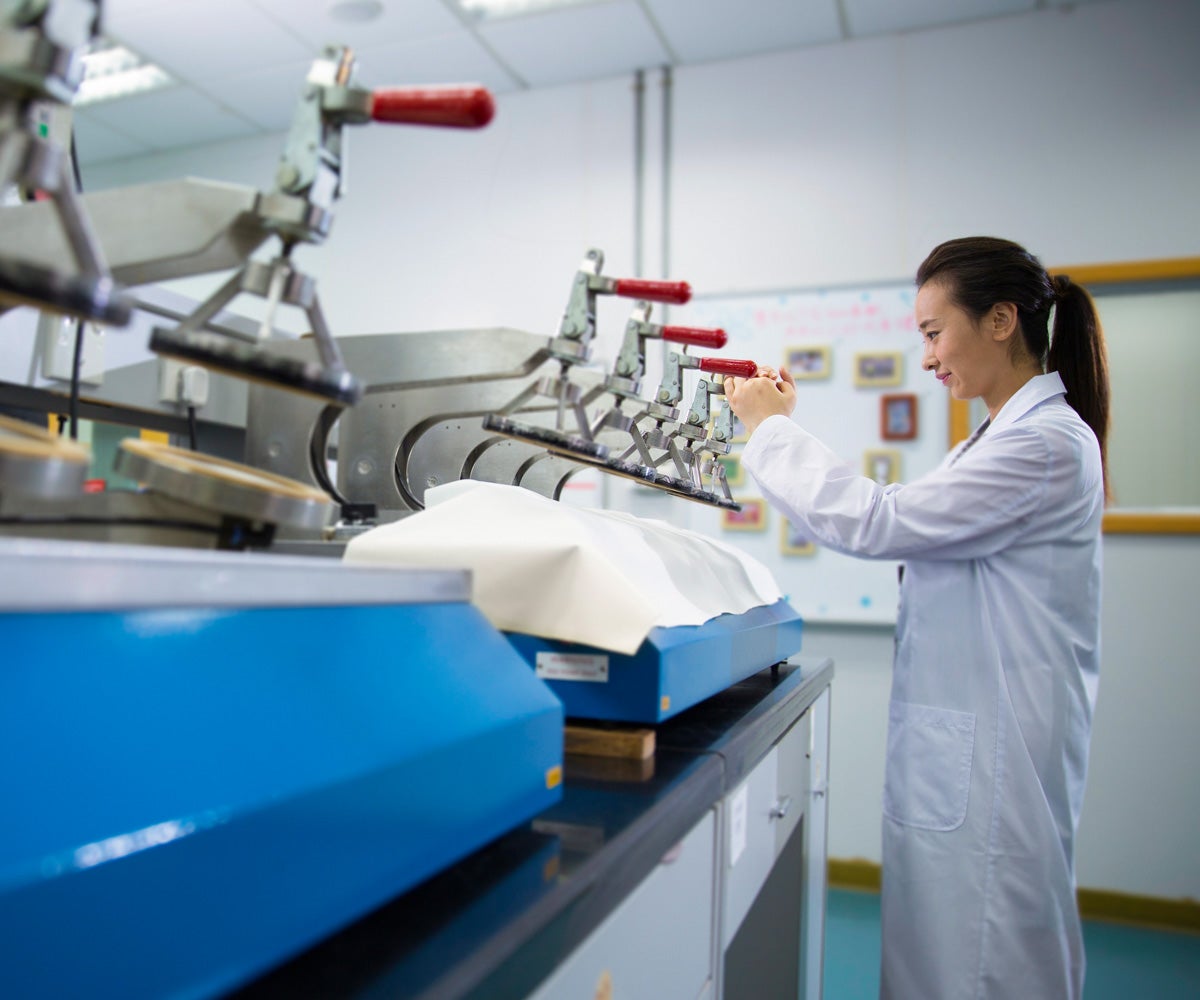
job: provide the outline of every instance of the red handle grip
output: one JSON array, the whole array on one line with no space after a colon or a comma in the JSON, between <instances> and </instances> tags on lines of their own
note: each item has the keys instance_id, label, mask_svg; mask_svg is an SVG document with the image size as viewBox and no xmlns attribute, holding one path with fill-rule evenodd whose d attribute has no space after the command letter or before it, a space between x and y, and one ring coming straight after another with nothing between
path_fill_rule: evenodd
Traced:
<instances>
[{"instance_id":1,"label":"red handle grip","mask_svg":"<svg viewBox=\"0 0 1200 1000\"><path fill-rule=\"evenodd\" d=\"M756 376L759 367L756 361L750 360L715 358L704 358L700 360L699 369L704 372L746 378L751 378Z\"/></svg>"},{"instance_id":2,"label":"red handle grip","mask_svg":"<svg viewBox=\"0 0 1200 1000\"><path fill-rule=\"evenodd\" d=\"M494 116L495 106L491 93L482 86L441 86L437 87L416 87L379 90L373 92L371 116L374 121L469 128L479 128L488 124Z\"/></svg>"},{"instance_id":3,"label":"red handle grip","mask_svg":"<svg viewBox=\"0 0 1200 1000\"><path fill-rule=\"evenodd\" d=\"M723 348L727 342L727 335L725 330L720 328L694 328L678 326L664 326L661 330L661 338L666 341L676 343L713 349Z\"/></svg>"},{"instance_id":4,"label":"red handle grip","mask_svg":"<svg viewBox=\"0 0 1200 1000\"><path fill-rule=\"evenodd\" d=\"M686 282L673 282L637 279L617 279L614 284L615 294L622 297L643 299L658 302L682 305L688 303L691 297L691 286Z\"/></svg>"}]
</instances>

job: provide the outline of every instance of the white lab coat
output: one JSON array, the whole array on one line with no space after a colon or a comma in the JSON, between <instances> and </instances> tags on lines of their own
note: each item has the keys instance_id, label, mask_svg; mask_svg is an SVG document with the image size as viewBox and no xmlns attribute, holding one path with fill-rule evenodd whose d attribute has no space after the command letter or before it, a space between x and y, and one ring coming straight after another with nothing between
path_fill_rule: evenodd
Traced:
<instances>
[{"instance_id":1,"label":"white lab coat","mask_svg":"<svg viewBox=\"0 0 1200 1000\"><path fill-rule=\"evenodd\" d=\"M1075 898L1074 839L1081 806L1098 673L1103 483L1097 439L1069 406L1058 374L1033 378L1008 401L973 447L952 452L938 469L912 484L883 487L860 475L785 416L764 420L747 445L742 459L768 499L822 546L860 556L904 560L888 733L883 826L883 996L917 1000L948 998L1078 999L1083 991L1084 952Z\"/></svg>"}]
</instances>

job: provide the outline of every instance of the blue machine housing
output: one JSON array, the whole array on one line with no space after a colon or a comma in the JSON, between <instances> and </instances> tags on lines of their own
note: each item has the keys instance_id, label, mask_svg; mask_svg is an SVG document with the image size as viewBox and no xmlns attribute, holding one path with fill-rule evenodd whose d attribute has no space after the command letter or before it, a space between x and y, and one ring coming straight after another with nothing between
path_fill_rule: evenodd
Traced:
<instances>
[{"instance_id":1,"label":"blue machine housing","mask_svg":"<svg viewBox=\"0 0 1200 1000\"><path fill-rule=\"evenodd\" d=\"M159 600L142 609L26 610L9 577L0 590L0 797L7 819L0 827L0 994L17 997L208 997L226 992L408 889L561 799L562 707L496 630L465 599L427 597L406 601L288 606L198 606ZM357 576L369 588L401 571L353 570L319 560L283 560L283 574L301 574L310 594ZM212 556L195 573L226 581L239 578L250 556L215 569ZM438 574L411 573L416 591L438 584Z\"/></svg>"},{"instance_id":2,"label":"blue machine housing","mask_svg":"<svg viewBox=\"0 0 1200 1000\"><path fill-rule=\"evenodd\" d=\"M787 659L800 650L802 619L784 600L736 614L723 614L701 625L653 628L634 655L623 655L578 644L507 632L508 639L560 699L568 717L647 723L661 722L758 671ZM580 679L561 678L554 665L569 656L589 667L579 671Z\"/></svg>"}]
</instances>

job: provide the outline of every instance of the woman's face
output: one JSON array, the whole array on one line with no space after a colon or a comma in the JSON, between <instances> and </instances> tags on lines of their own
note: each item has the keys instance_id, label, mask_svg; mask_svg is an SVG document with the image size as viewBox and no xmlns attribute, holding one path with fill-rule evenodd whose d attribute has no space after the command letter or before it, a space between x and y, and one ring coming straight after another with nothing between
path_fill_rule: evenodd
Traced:
<instances>
[{"instance_id":1,"label":"woman's face","mask_svg":"<svg viewBox=\"0 0 1200 1000\"><path fill-rule=\"evenodd\" d=\"M929 281L918 290L915 309L916 322L923 339L922 367L933 373L955 398L965 400L981 397L987 402L996 384L998 362L1003 359L1003 349L964 310L953 304L945 289L936 281Z\"/></svg>"}]
</instances>

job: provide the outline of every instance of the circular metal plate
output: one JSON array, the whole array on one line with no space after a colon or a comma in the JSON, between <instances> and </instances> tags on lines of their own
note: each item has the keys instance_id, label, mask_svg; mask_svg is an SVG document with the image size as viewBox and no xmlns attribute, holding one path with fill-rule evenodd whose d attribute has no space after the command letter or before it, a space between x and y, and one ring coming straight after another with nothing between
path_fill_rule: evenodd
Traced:
<instances>
[{"instance_id":1,"label":"circular metal plate","mask_svg":"<svg viewBox=\"0 0 1200 1000\"><path fill-rule=\"evenodd\" d=\"M76 442L56 437L46 429L24 422L0 416L0 493L46 498L62 498L78 496L82 493L90 462L90 450Z\"/></svg>"},{"instance_id":2,"label":"circular metal plate","mask_svg":"<svg viewBox=\"0 0 1200 1000\"><path fill-rule=\"evenodd\" d=\"M115 463L118 472L170 497L207 509L257 522L311 529L323 528L330 520L336 506L327 494L302 482L212 456L140 439L128 439L121 444Z\"/></svg>"}]
</instances>

